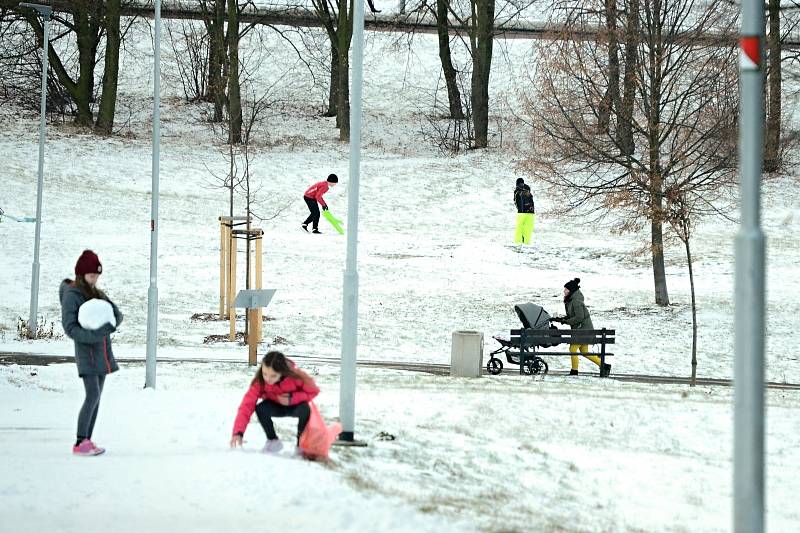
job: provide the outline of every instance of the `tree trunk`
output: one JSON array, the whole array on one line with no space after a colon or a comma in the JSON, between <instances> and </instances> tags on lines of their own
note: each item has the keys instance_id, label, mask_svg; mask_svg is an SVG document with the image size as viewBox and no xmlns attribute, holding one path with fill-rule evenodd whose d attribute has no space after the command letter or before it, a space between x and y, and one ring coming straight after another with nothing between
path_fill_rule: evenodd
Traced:
<instances>
[{"instance_id":1,"label":"tree trunk","mask_svg":"<svg viewBox=\"0 0 800 533\"><path fill-rule=\"evenodd\" d=\"M608 85L605 93L600 105L598 116L598 132L606 134L610 134L610 118L612 109L619 113L621 108L619 82L619 60L617 30L617 9L616 0L605 0L605 11L607 31L608 61Z\"/></svg>"},{"instance_id":2,"label":"tree trunk","mask_svg":"<svg viewBox=\"0 0 800 533\"><path fill-rule=\"evenodd\" d=\"M341 129L341 120L342 116L339 112L339 107L341 64L341 56L339 52L340 36L338 27L341 23L340 13L334 14L330 11L335 7L339 8L346 0L338 0L334 3L327 0L311 0L318 18L325 30L329 40L331 52L330 69L330 80L328 100L328 108L323 116L336 117L336 127ZM347 17L345 13L344 19L345 23L343 28L347 28ZM349 51L349 40L347 46ZM352 32L352 23L350 27ZM346 3L344 6L346 11Z\"/></svg>"},{"instance_id":3,"label":"tree trunk","mask_svg":"<svg viewBox=\"0 0 800 533\"><path fill-rule=\"evenodd\" d=\"M493 41L493 25L495 13L495 0L474 0L473 32L475 36L472 40L472 53L473 65L471 89L472 112L475 135L475 148L485 148L488 144L489 76L490 78Z\"/></svg>"},{"instance_id":4,"label":"tree trunk","mask_svg":"<svg viewBox=\"0 0 800 533\"><path fill-rule=\"evenodd\" d=\"M120 0L107 0L106 5L106 47L101 99L96 124L96 130L106 135L112 134L116 107L119 63L120 31Z\"/></svg>"},{"instance_id":5,"label":"tree trunk","mask_svg":"<svg viewBox=\"0 0 800 533\"><path fill-rule=\"evenodd\" d=\"M242 140L242 112L240 91L239 68L238 50L239 40L239 21L237 0L228 0L228 47L229 51L228 82L228 96L229 130L229 143L234 144L239 144Z\"/></svg>"},{"instance_id":6,"label":"tree trunk","mask_svg":"<svg viewBox=\"0 0 800 533\"><path fill-rule=\"evenodd\" d=\"M621 108L618 112L617 142L620 148L620 153L624 155L632 155L635 148L633 139L632 120L634 109L634 100L636 84L637 55L639 40L639 0L630 0L627 12L628 16L626 31L625 69L623 87L623 99Z\"/></svg>"},{"instance_id":7,"label":"tree trunk","mask_svg":"<svg viewBox=\"0 0 800 533\"><path fill-rule=\"evenodd\" d=\"M348 0L339 0L339 9L337 30L338 44L337 42L338 60L337 117L337 124L339 128L339 141L349 141L350 131L349 73L349 52L352 34L352 3L350 7L350 16L348 16Z\"/></svg>"},{"instance_id":8,"label":"tree trunk","mask_svg":"<svg viewBox=\"0 0 800 533\"><path fill-rule=\"evenodd\" d=\"M327 117L337 117L337 126L339 128L337 110L339 66L338 48L335 40L331 40L330 82L328 101L328 109L323 115Z\"/></svg>"},{"instance_id":9,"label":"tree trunk","mask_svg":"<svg viewBox=\"0 0 800 533\"><path fill-rule=\"evenodd\" d=\"M769 0L768 4L769 20L769 34L768 38L769 56L768 85L768 106L765 137L764 172L775 172L779 170L781 161L781 80L781 54L780 31L780 0Z\"/></svg>"},{"instance_id":10,"label":"tree trunk","mask_svg":"<svg viewBox=\"0 0 800 533\"><path fill-rule=\"evenodd\" d=\"M226 80L223 72L227 53L225 42L225 0L214 0L210 16L204 11L206 15L205 22L209 39L208 86L207 100L213 102L214 110L211 122L218 123L222 122L224 118Z\"/></svg>"},{"instance_id":11,"label":"tree trunk","mask_svg":"<svg viewBox=\"0 0 800 533\"><path fill-rule=\"evenodd\" d=\"M698 327L697 323L696 300L693 272L692 259L688 233L684 241L687 257L690 280L691 301L692 309L692 338L691 377L690 386L693 387L696 385L697 349L697 337Z\"/></svg>"},{"instance_id":12,"label":"tree trunk","mask_svg":"<svg viewBox=\"0 0 800 533\"><path fill-rule=\"evenodd\" d=\"M649 186L650 193L651 247L656 305L665 306L669 304L664 261L663 230L664 211L663 204L663 171L660 158L661 150L661 97L662 91L664 51L660 29L656 27L654 39L648 45L649 65L649 78L650 90L648 110ZM655 0L653 9L656 13L660 12L660 0ZM632 0L631 5L636 4L638 9L638 0ZM626 69L626 79L628 74Z\"/></svg>"},{"instance_id":13,"label":"tree trunk","mask_svg":"<svg viewBox=\"0 0 800 533\"><path fill-rule=\"evenodd\" d=\"M75 86L75 91L72 95L77 109L75 123L80 126L92 127L93 115L90 106L93 97L94 83L94 68L96 60L96 52L98 44L98 32L89 10L89 6L81 2L74 11L76 37L79 54L79 77Z\"/></svg>"},{"instance_id":14,"label":"tree trunk","mask_svg":"<svg viewBox=\"0 0 800 533\"><path fill-rule=\"evenodd\" d=\"M450 0L437 0L436 6L437 12L437 27L439 50L439 54L446 83L448 95L450 118L460 120L464 118L460 92L459 91L457 81L457 73L452 62L449 37L449 26L448 15Z\"/></svg>"},{"instance_id":15,"label":"tree trunk","mask_svg":"<svg viewBox=\"0 0 800 533\"><path fill-rule=\"evenodd\" d=\"M228 148L229 164L229 214L230 218L234 216L234 194L236 182L236 165L235 154L233 144L229 144ZM233 230L233 222L231 219L231 230ZM230 252L229 255L229 262L230 260ZM229 270L230 268L230 262L229 264Z\"/></svg>"},{"instance_id":16,"label":"tree trunk","mask_svg":"<svg viewBox=\"0 0 800 533\"><path fill-rule=\"evenodd\" d=\"M665 272L664 257L663 234L663 223L659 220L655 220L651 222L651 239L652 259L655 290L655 304L662 306L670 305Z\"/></svg>"}]
</instances>

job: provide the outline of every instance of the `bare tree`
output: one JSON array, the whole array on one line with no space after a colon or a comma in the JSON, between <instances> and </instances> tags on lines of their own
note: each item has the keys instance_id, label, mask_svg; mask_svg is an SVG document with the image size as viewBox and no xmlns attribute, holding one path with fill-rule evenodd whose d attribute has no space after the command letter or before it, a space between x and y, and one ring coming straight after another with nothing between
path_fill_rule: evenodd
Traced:
<instances>
[{"instance_id":1,"label":"bare tree","mask_svg":"<svg viewBox=\"0 0 800 533\"><path fill-rule=\"evenodd\" d=\"M91 127L93 123L92 105L96 100L95 73L100 45L105 41L103 57L104 67L95 131L102 134L112 134L116 110L119 63L119 49L127 32L135 22L135 17L129 18L125 28L121 27L122 0L91 2L87 0L75 0L68 2L59 2L52 16L50 44L47 51L53 74L60 87L49 87L48 95L55 95L55 102L62 102L65 94L70 100L69 106L61 105L62 110L68 108L74 111L75 123L81 126ZM28 9L21 9L14 3L3 1L1 5L13 5L2 10L26 21L35 36L36 49L43 47L43 26L37 14ZM15 59L6 52L4 43L0 42L0 61L7 65L12 62L11 77L20 74L13 69L35 62ZM26 53L33 53L27 45L20 48Z\"/></svg>"},{"instance_id":2,"label":"bare tree","mask_svg":"<svg viewBox=\"0 0 800 533\"><path fill-rule=\"evenodd\" d=\"M337 34L338 20L337 12L338 4L327 0L312 0L315 11L328 37L330 44L330 62L329 71L330 77L328 101L328 105L324 115L330 117L337 116L336 126L340 127L340 117L338 113L339 63L338 38Z\"/></svg>"},{"instance_id":3,"label":"bare tree","mask_svg":"<svg viewBox=\"0 0 800 533\"><path fill-rule=\"evenodd\" d=\"M494 40L496 32L496 23L495 0L470 0L466 7L451 2L447 4L450 13L462 27L466 28L466 40L472 63L472 71L470 87L470 95L474 133L474 148L486 148L488 144L489 82Z\"/></svg>"},{"instance_id":4,"label":"bare tree","mask_svg":"<svg viewBox=\"0 0 800 533\"><path fill-rule=\"evenodd\" d=\"M666 188L665 193L666 213L665 217L678 239L684 244L690 283L692 327L691 374L690 386L696 386L698 333L697 306L693 260L691 249L691 239L698 223L702 218L710 215L732 220L729 214L734 206L730 196L725 193L733 191L732 183L735 179L735 173L729 171L724 178L727 182L721 183L717 180L701 180L685 179L673 180Z\"/></svg>"},{"instance_id":5,"label":"bare tree","mask_svg":"<svg viewBox=\"0 0 800 533\"><path fill-rule=\"evenodd\" d=\"M240 68L239 55L240 28L239 21L239 6L237 0L228 0L228 7L227 20L228 24L227 35L228 59L228 92L227 97L228 113L230 118L229 137L229 143L238 145L242 140L242 106L240 92L240 83L239 72Z\"/></svg>"},{"instance_id":6,"label":"bare tree","mask_svg":"<svg viewBox=\"0 0 800 533\"><path fill-rule=\"evenodd\" d=\"M461 95L458 86L458 73L454 67L452 60L452 56L450 46L449 16L450 6L450 0L436 0L436 14L439 55L446 84L448 97L449 109L449 118L456 120L460 120L464 119L464 114L461 99Z\"/></svg>"},{"instance_id":7,"label":"bare tree","mask_svg":"<svg viewBox=\"0 0 800 533\"><path fill-rule=\"evenodd\" d=\"M427 123L420 128L420 136L428 143L433 145L442 154L451 155L470 150L474 148L474 141L475 137L473 129L471 100L467 91L461 119L454 119L449 116L450 107L444 105L434 93L431 97L434 102L433 113L428 112L420 106L421 113L426 115ZM457 81L460 86L468 86L466 80L467 74L463 72L458 72ZM438 86L433 92L438 93ZM448 104L452 104L452 101L448 100Z\"/></svg>"},{"instance_id":8,"label":"bare tree","mask_svg":"<svg viewBox=\"0 0 800 533\"><path fill-rule=\"evenodd\" d=\"M113 130L114 120L116 109L120 45L122 36L120 30L120 22L121 4L120 0L107 0L103 19L105 30L106 43L102 84L102 91L95 128L99 132L109 136Z\"/></svg>"},{"instance_id":9,"label":"bare tree","mask_svg":"<svg viewBox=\"0 0 800 533\"><path fill-rule=\"evenodd\" d=\"M600 105L598 120L598 128L603 133L609 134L612 110L618 112L622 107L619 87L620 73L618 34L617 0L605 0L605 6L606 32L599 37L605 41L608 53L608 84Z\"/></svg>"},{"instance_id":10,"label":"bare tree","mask_svg":"<svg viewBox=\"0 0 800 533\"><path fill-rule=\"evenodd\" d=\"M39 111L40 102L41 74L43 65L39 51L41 44L37 40L32 28L19 13L11 9L0 9L0 85L3 95L3 103L13 102L26 110ZM47 112L59 117L73 114L75 110L72 100L58 80L53 69L48 69L47 90ZM58 34L58 30L52 33Z\"/></svg>"},{"instance_id":11,"label":"bare tree","mask_svg":"<svg viewBox=\"0 0 800 533\"><path fill-rule=\"evenodd\" d=\"M319 20L328 35L331 51L329 101L326 116L336 116L336 125L339 129L339 139L345 141L349 139L350 132L349 69L349 53L351 44L353 28L353 2L362 0L312 0L313 6ZM370 0L367 1L372 12L378 12Z\"/></svg>"},{"instance_id":12,"label":"bare tree","mask_svg":"<svg viewBox=\"0 0 800 533\"><path fill-rule=\"evenodd\" d=\"M311 0L316 12L329 37L331 44L331 84L329 102L335 102L336 125L339 129L339 140L344 141L349 140L350 130L349 69L349 55L353 30L353 2L363 0ZM372 13L377 12L371 0L366 0ZM329 103L328 115L332 116L335 110Z\"/></svg>"},{"instance_id":13,"label":"bare tree","mask_svg":"<svg viewBox=\"0 0 800 533\"><path fill-rule=\"evenodd\" d=\"M178 73L178 79L181 84L185 98L187 102L195 102L203 100L212 101L209 79L209 71L210 39L207 31L198 28L198 24L194 21L182 21L168 21L166 25L167 34L172 45ZM213 122L220 122L216 118L216 107ZM224 109L224 90L223 92L222 106Z\"/></svg>"},{"instance_id":14,"label":"bare tree","mask_svg":"<svg viewBox=\"0 0 800 533\"><path fill-rule=\"evenodd\" d=\"M800 20L800 2L796 0L766 0L765 4L767 29L766 35L767 41L765 68L766 74L765 107L766 113L763 170L768 173L777 173L784 167L784 157L788 149L783 134L785 127L782 116L784 84L784 78L795 80L799 77L794 70L800 58L798 51L784 48L784 42L787 37L796 33ZM731 4L739 6L740 1L731 0ZM784 73L784 63L788 66L788 73Z\"/></svg>"},{"instance_id":15,"label":"bare tree","mask_svg":"<svg viewBox=\"0 0 800 533\"><path fill-rule=\"evenodd\" d=\"M767 116L765 132L764 172L775 172L779 170L781 165L781 122L782 100L781 96L782 88L781 78L782 74L781 61L782 46L781 41L781 21L780 0L768 0L767 6L768 18L768 27L767 40L768 44L767 99Z\"/></svg>"},{"instance_id":16,"label":"bare tree","mask_svg":"<svg viewBox=\"0 0 800 533\"><path fill-rule=\"evenodd\" d=\"M205 98L214 103L214 112L211 120L218 123L222 121L225 104L225 94L227 83L227 50L225 30L226 12L226 0L198 0L204 24L206 28L208 45L207 77L208 81L207 91Z\"/></svg>"},{"instance_id":17,"label":"bare tree","mask_svg":"<svg viewBox=\"0 0 800 533\"><path fill-rule=\"evenodd\" d=\"M447 4L450 16L465 30L461 39L465 42L472 64L470 84L470 100L474 137L473 148L488 148L489 108L489 87L495 37L503 33L506 26L519 19L526 9L530 8L538 0L509 0L502 3L498 11L495 0L450 0Z\"/></svg>"},{"instance_id":18,"label":"bare tree","mask_svg":"<svg viewBox=\"0 0 800 533\"><path fill-rule=\"evenodd\" d=\"M551 185L552 192L562 198L565 212L574 214L593 214L598 218L612 212L615 231L635 231L649 225L656 304L669 305L665 268L663 226L666 219L665 191L671 180L711 182L720 187L728 185L736 164L737 76L735 47L701 45L691 37L708 31L711 27L732 29L733 19L714 2L699 7L691 0L641 0L638 17L642 26L637 44L634 81L635 95L630 113L633 153L629 153L616 130L620 124L612 122L608 133L597 127L608 84L605 42L571 38L569 33L547 47L537 79L539 89L528 99L527 110L535 129L532 153L520 164L523 170Z\"/></svg>"},{"instance_id":19,"label":"bare tree","mask_svg":"<svg viewBox=\"0 0 800 533\"><path fill-rule=\"evenodd\" d=\"M226 159L227 171L225 175L220 175L208 169L212 179L207 181L211 188L223 188L228 196L229 208L229 216L234 217L237 213L236 204L241 203L246 217L244 238L245 244L245 272L250 273L253 250L251 244L255 237L252 222L263 222L277 218L291 205L279 198L265 198L263 193L264 178L257 175L253 168L253 159L257 152L254 141L256 133L265 126L266 115L276 102L272 94L275 84L257 92L249 82L241 87L246 97L242 99L241 140L238 144L229 142L231 129L237 127L231 115L221 124L211 122L210 126L225 144L220 151ZM250 275L245 275L245 288L250 289ZM249 317L245 314L245 332L247 334Z\"/></svg>"},{"instance_id":20,"label":"bare tree","mask_svg":"<svg viewBox=\"0 0 800 533\"><path fill-rule=\"evenodd\" d=\"M56 34L55 38L50 41L48 52L49 60L60 82L66 89L76 106L75 124L90 127L94 121L91 109L94 87L94 71L97 59L97 51L103 30L101 4L82 0L77 0L64 6L65 17L61 12L54 13L52 19L66 30ZM70 34L74 32L78 56L78 72L75 78L54 48L54 43ZM41 46L43 42L43 26L36 14L27 9L20 11L33 29Z\"/></svg>"}]
</instances>

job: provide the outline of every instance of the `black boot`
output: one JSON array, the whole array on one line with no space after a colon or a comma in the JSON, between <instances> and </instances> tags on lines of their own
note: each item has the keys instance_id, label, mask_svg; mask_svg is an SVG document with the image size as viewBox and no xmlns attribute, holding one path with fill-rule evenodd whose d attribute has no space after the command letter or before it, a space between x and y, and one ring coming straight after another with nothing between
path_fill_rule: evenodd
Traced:
<instances>
[{"instance_id":1,"label":"black boot","mask_svg":"<svg viewBox=\"0 0 800 533\"><path fill-rule=\"evenodd\" d=\"M571 369L569 375L572 376L577 376L579 374L578 370L574 369Z\"/></svg>"}]
</instances>

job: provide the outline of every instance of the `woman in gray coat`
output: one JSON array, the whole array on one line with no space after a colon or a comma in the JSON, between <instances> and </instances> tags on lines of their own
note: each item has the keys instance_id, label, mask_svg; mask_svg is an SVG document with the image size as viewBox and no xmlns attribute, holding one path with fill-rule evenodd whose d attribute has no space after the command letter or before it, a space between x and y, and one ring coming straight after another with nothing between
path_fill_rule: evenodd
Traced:
<instances>
[{"instance_id":1,"label":"woman in gray coat","mask_svg":"<svg viewBox=\"0 0 800 533\"><path fill-rule=\"evenodd\" d=\"M106 375L119 369L113 355L110 336L123 320L123 316L117 307L96 285L99 277L102 273L102 266L96 254L90 250L85 250L75 265L76 280L65 279L61 284L59 292L62 309L62 323L65 333L74 341L76 362L79 376L83 379L86 394L78 419L76 443L73 447L73 454L86 456L99 455L106 450L93 444L91 438L99 407L100 398ZM83 304L92 299L100 299L109 303L113 311L115 325L108 321L97 329L85 329L79 322L79 310Z\"/></svg>"},{"instance_id":2,"label":"woman in gray coat","mask_svg":"<svg viewBox=\"0 0 800 533\"><path fill-rule=\"evenodd\" d=\"M588 309L584 302L584 297L580 290L580 278L575 278L564 285L564 300L566 316L552 320L567 324L573 329L584 329L589 330L594 329ZM599 357L591 355L586 355L589 351L588 345L584 344L570 344L570 352L575 354L571 356L571 368L570 375L578 375L579 363L579 358L577 354L579 350L583 356L592 361L600 367L601 361ZM605 364L603 369L601 369L601 375L608 375L610 372L611 364Z\"/></svg>"}]
</instances>

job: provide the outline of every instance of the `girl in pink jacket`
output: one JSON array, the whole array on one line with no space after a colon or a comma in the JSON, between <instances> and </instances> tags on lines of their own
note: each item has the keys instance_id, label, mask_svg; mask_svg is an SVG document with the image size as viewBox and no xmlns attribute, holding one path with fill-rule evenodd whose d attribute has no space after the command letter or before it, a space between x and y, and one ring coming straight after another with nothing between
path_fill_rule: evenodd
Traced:
<instances>
[{"instance_id":1,"label":"girl in pink jacket","mask_svg":"<svg viewBox=\"0 0 800 533\"><path fill-rule=\"evenodd\" d=\"M319 389L311 377L297 367L280 352L272 351L267 353L240 404L234 424L232 437L230 443L231 447L241 446L246 428L254 410L266 434L268 439L263 451L271 453L278 453L284 447L275 432L272 417L298 417L297 443L310 417L309 402L319 393Z\"/></svg>"}]
</instances>

